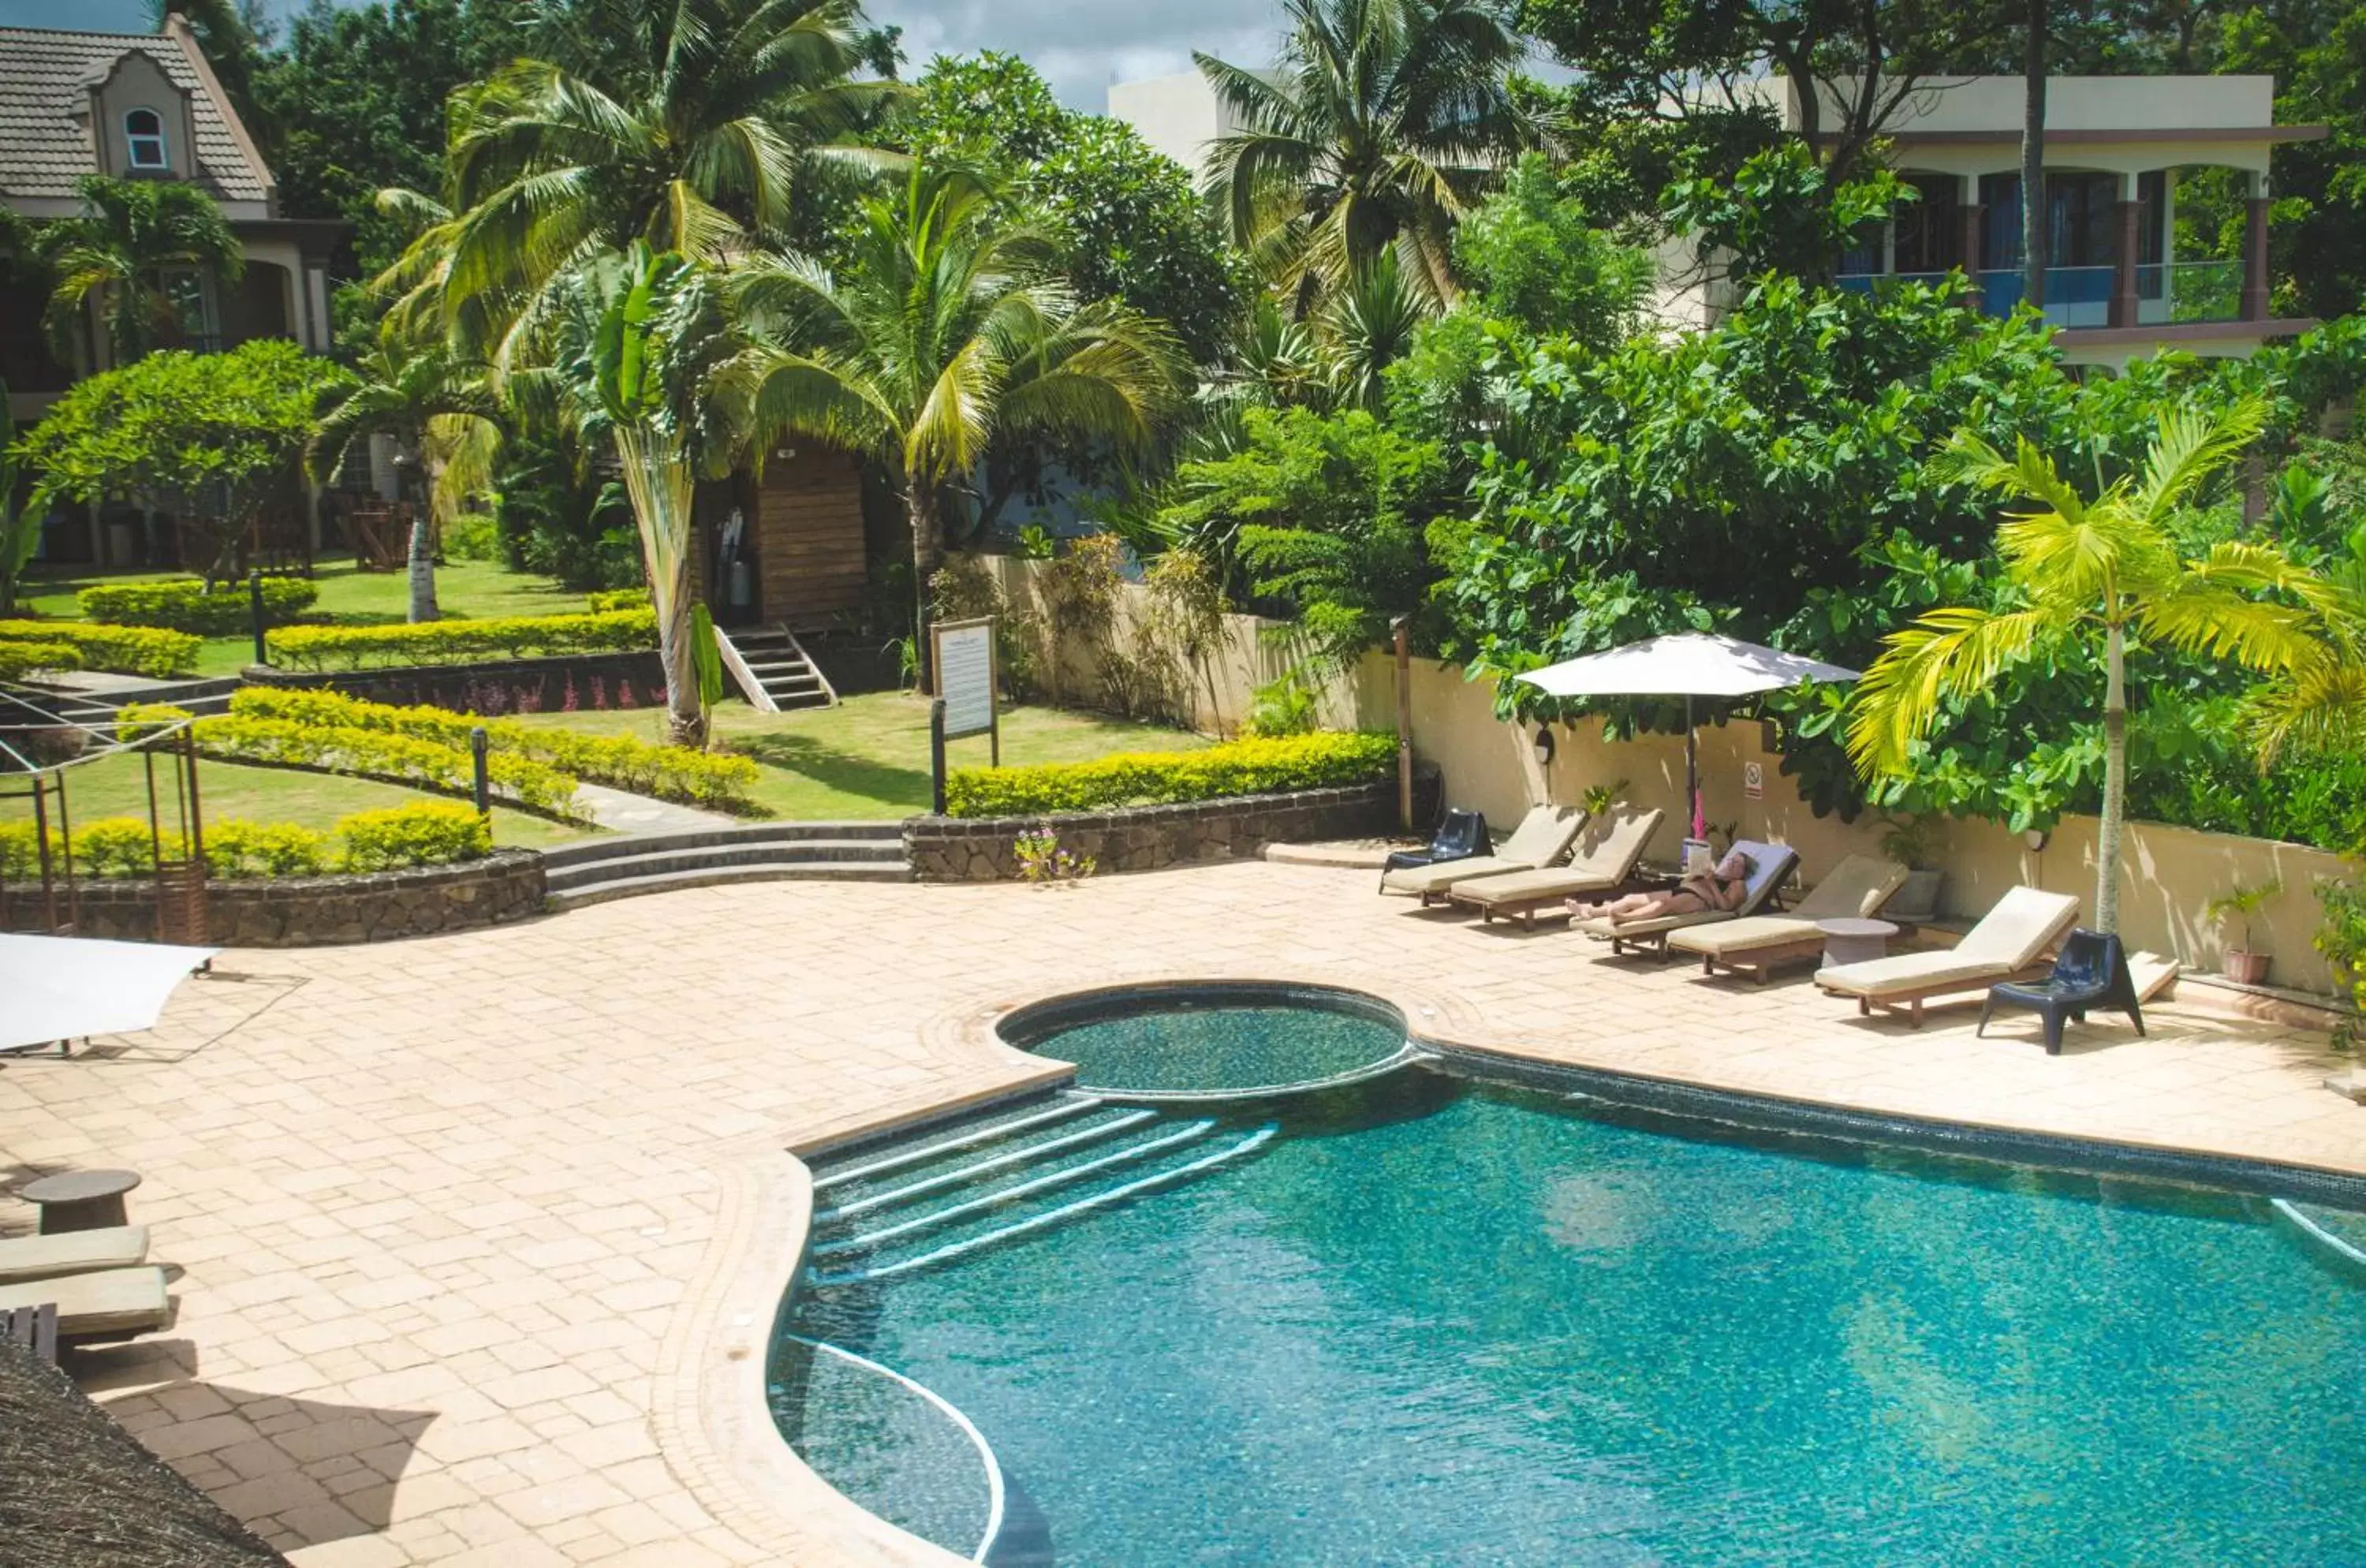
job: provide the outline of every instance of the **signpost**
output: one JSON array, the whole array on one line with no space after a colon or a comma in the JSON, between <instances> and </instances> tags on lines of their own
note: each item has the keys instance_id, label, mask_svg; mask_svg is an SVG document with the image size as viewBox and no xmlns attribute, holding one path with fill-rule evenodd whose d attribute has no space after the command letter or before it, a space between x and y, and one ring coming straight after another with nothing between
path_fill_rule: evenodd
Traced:
<instances>
[{"instance_id":1,"label":"signpost","mask_svg":"<svg viewBox=\"0 0 2366 1568\"><path fill-rule=\"evenodd\" d=\"M932 769L937 812L942 815L944 792L944 740L983 733L991 737L991 765L999 766L999 742L995 623L991 616L966 621L933 623L930 627L930 662L937 695L932 706Z\"/></svg>"}]
</instances>

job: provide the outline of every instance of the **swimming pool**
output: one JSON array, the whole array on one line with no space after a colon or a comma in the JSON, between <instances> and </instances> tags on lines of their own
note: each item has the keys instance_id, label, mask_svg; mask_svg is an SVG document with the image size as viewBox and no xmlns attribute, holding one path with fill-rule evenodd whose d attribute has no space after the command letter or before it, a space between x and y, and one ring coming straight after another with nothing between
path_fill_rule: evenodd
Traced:
<instances>
[{"instance_id":1,"label":"swimming pool","mask_svg":"<svg viewBox=\"0 0 2366 1568\"><path fill-rule=\"evenodd\" d=\"M785 1329L852 1350L923 1384L967 1417L998 1461L1006 1497L991 1562L1080 1564L2205 1563L2364 1563L2366 1291L2295 1242L2258 1198L1681 1119L1414 1068L1202 1134L1208 1146L1270 1129L1243 1157L931 1267L801 1292ZM913 1490L975 1490L971 1448L941 1433L899 1459L883 1425L800 1450L856 1499L969 1552L977 1507L907 1508ZM781 1416L794 1438L825 1388L784 1385ZM1026 1137L1070 1136L1085 1111Z\"/></svg>"}]
</instances>

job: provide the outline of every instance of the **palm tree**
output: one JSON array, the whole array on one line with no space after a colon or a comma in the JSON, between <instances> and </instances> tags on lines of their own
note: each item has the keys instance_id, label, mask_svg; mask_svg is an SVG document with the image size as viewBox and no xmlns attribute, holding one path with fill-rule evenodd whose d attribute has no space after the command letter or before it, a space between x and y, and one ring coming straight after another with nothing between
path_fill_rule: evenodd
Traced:
<instances>
[{"instance_id":1,"label":"palm tree","mask_svg":"<svg viewBox=\"0 0 2366 1568\"><path fill-rule=\"evenodd\" d=\"M521 60L486 81L454 94L448 141L449 217L422 232L409 267L415 283L431 274L447 325L468 342L513 323L543 290L579 260L642 243L701 261L724 261L790 223L793 197L820 162L872 164L884 156L845 144L896 85L847 79L861 62L858 0L678 0L630 39L649 52L610 90L546 61Z\"/></svg>"},{"instance_id":2,"label":"palm tree","mask_svg":"<svg viewBox=\"0 0 2366 1568\"><path fill-rule=\"evenodd\" d=\"M389 435L422 465L424 482L409 538L410 622L420 623L438 619L432 542L437 520L449 522L465 492L481 480L489 438L498 436L499 406L482 366L457 359L444 344L410 344L392 333L382 333L378 344L356 365L357 379L341 389L323 411L306 456L316 479L332 475L356 444L377 433Z\"/></svg>"},{"instance_id":3,"label":"palm tree","mask_svg":"<svg viewBox=\"0 0 2366 1568\"><path fill-rule=\"evenodd\" d=\"M1507 79L1523 56L1521 39L1490 0L1286 0L1290 28L1277 78L1200 54L1196 62L1239 129L1211 145L1206 172L1211 196L1228 219L1234 238L1303 311L1385 250L1395 249L1406 277L1426 299L1443 303L1455 298L1449 251L1453 225L1492 176L1534 138L1511 97Z\"/></svg>"},{"instance_id":4,"label":"palm tree","mask_svg":"<svg viewBox=\"0 0 2366 1568\"><path fill-rule=\"evenodd\" d=\"M716 378L738 342L724 314L718 290L709 272L689 258L637 242L627 250L582 261L559 281L546 366L511 377L505 389L523 412L558 413L570 423L587 448L603 440L613 446L639 532L668 686L668 739L672 745L704 746L706 723L692 579L693 504L697 479L721 476L742 444L716 392Z\"/></svg>"},{"instance_id":5,"label":"palm tree","mask_svg":"<svg viewBox=\"0 0 2366 1568\"><path fill-rule=\"evenodd\" d=\"M913 166L899 195L863 202L842 277L800 257L751 265L732 280L742 320L758 337L729 378L756 433L793 432L874 457L889 470L909 519L917 586L916 636L924 662L928 584L940 551L940 497L1005 436L1043 435L1101 444L1124 455L1144 449L1179 398L1186 359L1168 329L1111 301L1080 306L1067 288L1033 270L1051 251L1047 241L1022 226L995 226L989 190L967 170Z\"/></svg>"},{"instance_id":6,"label":"palm tree","mask_svg":"<svg viewBox=\"0 0 2366 1568\"><path fill-rule=\"evenodd\" d=\"M2366 748L2366 524L2351 529L2313 580L2295 590L2318 618L2319 643L2307 656L2250 694L2244 716L2262 768L2272 765L2288 751L2326 752ZM2312 498L2321 507L2325 497L2320 488Z\"/></svg>"},{"instance_id":7,"label":"palm tree","mask_svg":"<svg viewBox=\"0 0 2366 1568\"><path fill-rule=\"evenodd\" d=\"M2264 405L2247 401L2210 418L2188 409L2163 412L2142 470L2084 500L2047 457L2024 439L2012 458L1962 431L1932 464L1933 478L1968 483L2034 503L2032 510L2008 514L1996 537L2013 608L1942 608L1894 635L1857 686L1847 746L1867 776L1904 774L1915 743L1936 726L1946 705L1970 699L1992 686L2003 670L2077 642L2100 643L2107 682L2102 714L2106 746L2095 919L2103 932L2118 929L2118 879L2127 773L2125 661L2130 637L2225 659L2259 671L2289 671L2308 661L2317 648L2306 612L2252 596L2265 591L2303 592L2309 578L2271 547L2244 541L2220 542L2197 560L2180 553L2172 524L2203 484L2256 438L2266 418Z\"/></svg>"},{"instance_id":8,"label":"palm tree","mask_svg":"<svg viewBox=\"0 0 2366 1568\"><path fill-rule=\"evenodd\" d=\"M119 365L139 358L184 324L186 289L208 275L233 283L242 272L242 248L212 197L196 186L166 181L130 181L86 175L76 182L84 211L40 231L36 243L55 278L45 318L59 357L71 364L79 356L78 326L92 298L97 299L111 360Z\"/></svg>"}]
</instances>

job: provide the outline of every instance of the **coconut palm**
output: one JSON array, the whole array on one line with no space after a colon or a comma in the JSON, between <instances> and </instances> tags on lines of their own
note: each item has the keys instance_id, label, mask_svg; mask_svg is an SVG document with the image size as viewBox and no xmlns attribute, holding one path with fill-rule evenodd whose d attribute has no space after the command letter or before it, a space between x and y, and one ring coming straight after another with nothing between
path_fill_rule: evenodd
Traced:
<instances>
[{"instance_id":1,"label":"coconut palm","mask_svg":"<svg viewBox=\"0 0 2366 1568\"><path fill-rule=\"evenodd\" d=\"M800 257L779 258L743 268L732 281L742 321L758 338L729 377L754 432L793 432L873 457L887 469L907 510L918 586L916 637L924 645L928 583L940 552L940 498L948 485L968 475L1000 438L1035 435L1097 443L1123 455L1143 450L1180 397L1186 358L1169 330L1112 301L1080 305L1069 289L1036 270L1052 247L1024 226L996 225L989 190L967 170L913 165L899 193L862 203L842 276Z\"/></svg>"},{"instance_id":2,"label":"coconut palm","mask_svg":"<svg viewBox=\"0 0 2366 1568\"><path fill-rule=\"evenodd\" d=\"M75 185L84 208L78 216L50 225L38 233L36 246L55 279L46 310L46 323L60 359L72 364L78 356L78 327L95 296L112 361L119 365L140 358L183 325L191 287L201 287L205 275L234 282L242 272L242 249L212 197L197 186L167 181L130 181L84 175Z\"/></svg>"},{"instance_id":3,"label":"coconut palm","mask_svg":"<svg viewBox=\"0 0 2366 1568\"><path fill-rule=\"evenodd\" d=\"M2318 617L2319 641L2315 649L2254 692L2247 703L2246 719L2262 766L2271 766L2288 751L2322 752L2366 749L2366 525L2352 529L2313 580L2295 590Z\"/></svg>"},{"instance_id":4,"label":"coconut palm","mask_svg":"<svg viewBox=\"0 0 2366 1568\"><path fill-rule=\"evenodd\" d=\"M2258 436L2265 417L2264 405L2248 401L2210 418L2188 409L2163 412L2142 469L2086 500L2025 438L2011 457L1964 431L1932 465L1935 479L1966 482L2034 504L2008 515L1996 536L2011 607L1941 609L1892 636L1856 689L1847 746L1867 776L1906 773L1915 743L1938 724L1945 708L1989 690L2005 669L2081 642L2100 648L2106 681L2102 716L2106 745L2095 917L2100 931L2115 931L2126 780L2126 659L2131 638L2223 659L2262 672L2288 671L2307 662L2318 649L2309 612L2256 595L2307 589L2309 576L2266 545L2223 541L2197 559L2181 554L2172 525L2201 487Z\"/></svg>"},{"instance_id":5,"label":"coconut palm","mask_svg":"<svg viewBox=\"0 0 2366 1568\"><path fill-rule=\"evenodd\" d=\"M356 444L374 434L387 434L421 465L424 482L409 539L410 622L418 623L438 619L432 542L437 522L449 523L468 491L479 486L498 432L499 407L483 367L457 358L443 343L410 344L388 333L355 367L357 379L334 392L306 454L314 478L324 479L340 467Z\"/></svg>"},{"instance_id":6,"label":"coconut palm","mask_svg":"<svg viewBox=\"0 0 2366 1568\"><path fill-rule=\"evenodd\" d=\"M693 504L697 479L722 477L741 444L716 392L716 378L737 344L714 278L697 262L635 242L628 250L585 259L557 281L546 364L510 378L503 387L521 414L563 417L585 446L611 445L639 533L667 681L669 742L703 747L707 724L692 575Z\"/></svg>"},{"instance_id":7,"label":"coconut palm","mask_svg":"<svg viewBox=\"0 0 2366 1568\"><path fill-rule=\"evenodd\" d=\"M1239 129L1211 143L1205 170L1211 197L1228 219L1234 238L1304 310L1385 250L1396 250L1406 279L1428 299L1443 303L1456 295L1449 263L1453 224L1495 173L1533 137L1510 95L1507 79L1524 55L1520 38L1491 0L1287 0L1288 37L1278 73L1258 73L1200 53L1198 65Z\"/></svg>"},{"instance_id":8,"label":"coconut palm","mask_svg":"<svg viewBox=\"0 0 2366 1568\"><path fill-rule=\"evenodd\" d=\"M515 321L544 289L579 260L645 242L655 251L716 262L789 225L793 197L822 162L876 164L884 155L844 144L897 85L847 79L862 60L857 0L678 0L630 39L651 56L622 73L612 90L546 61L525 59L453 96L447 149L450 216L422 232L409 267L415 284L432 275L446 325L467 341Z\"/></svg>"}]
</instances>

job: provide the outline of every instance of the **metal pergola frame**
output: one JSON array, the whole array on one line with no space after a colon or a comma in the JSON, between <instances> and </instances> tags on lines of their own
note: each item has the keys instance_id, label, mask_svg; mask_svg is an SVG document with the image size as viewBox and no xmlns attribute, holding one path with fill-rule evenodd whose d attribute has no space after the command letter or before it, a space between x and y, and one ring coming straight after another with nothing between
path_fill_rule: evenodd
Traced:
<instances>
[{"instance_id":1,"label":"metal pergola frame","mask_svg":"<svg viewBox=\"0 0 2366 1568\"><path fill-rule=\"evenodd\" d=\"M33 930L55 935L75 935L81 923L80 883L73 865L69 779L73 769L118 754L139 752L145 766L152 865L157 902L157 940L202 943L205 936L205 869L202 814L193 718L122 720L120 706L84 694L65 694L18 684L0 683L0 800L31 800L41 923ZM164 797L158 782L159 755L168 760L178 855L164 854ZM24 929L11 915L12 886L0 872L0 930ZM98 712L67 714L62 705L68 703Z\"/></svg>"}]
</instances>

